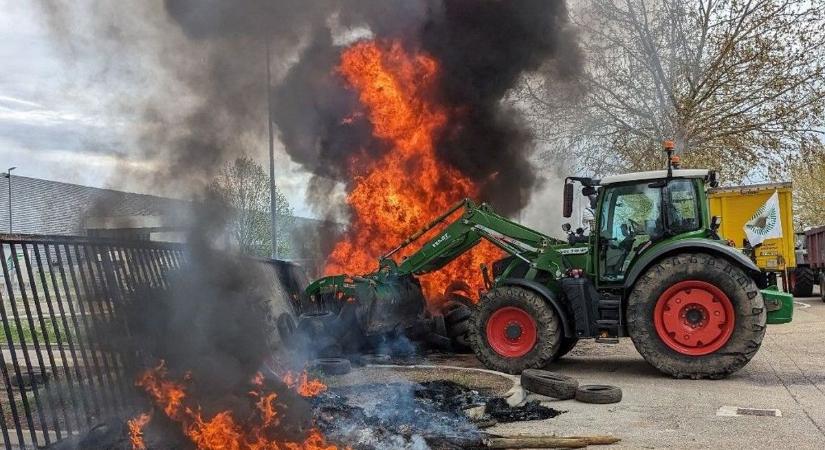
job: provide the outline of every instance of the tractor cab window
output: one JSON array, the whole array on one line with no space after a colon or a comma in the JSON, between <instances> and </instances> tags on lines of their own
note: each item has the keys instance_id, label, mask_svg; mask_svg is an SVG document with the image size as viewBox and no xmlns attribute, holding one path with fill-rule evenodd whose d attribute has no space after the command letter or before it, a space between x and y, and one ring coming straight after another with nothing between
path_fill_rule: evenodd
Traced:
<instances>
[{"instance_id":1,"label":"tractor cab window","mask_svg":"<svg viewBox=\"0 0 825 450\"><path fill-rule=\"evenodd\" d=\"M638 184L617 186L607 188L600 212L600 233L599 238L600 264L599 275L605 281L622 281L627 268L639 250L649 242L659 240L664 234L664 229L661 204L661 188L650 186L651 182L643 182Z\"/></svg>"},{"instance_id":2,"label":"tractor cab window","mask_svg":"<svg viewBox=\"0 0 825 450\"><path fill-rule=\"evenodd\" d=\"M668 228L671 234L678 234L686 232L698 230L701 225L695 187L691 180L685 179L676 179L670 181L668 185L669 202L668 215Z\"/></svg>"}]
</instances>

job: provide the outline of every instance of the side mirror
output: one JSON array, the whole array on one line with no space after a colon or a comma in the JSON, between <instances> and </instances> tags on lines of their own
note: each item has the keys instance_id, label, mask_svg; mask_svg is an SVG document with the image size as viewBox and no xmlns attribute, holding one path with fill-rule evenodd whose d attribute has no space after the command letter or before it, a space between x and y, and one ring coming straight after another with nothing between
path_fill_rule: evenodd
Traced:
<instances>
[{"instance_id":1,"label":"side mirror","mask_svg":"<svg viewBox=\"0 0 825 450\"><path fill-rule=\"evenodd\" d=\"M718 173L713 170L709 172L708 179L708 184L709 184L711 188L715 188L719 186L719 184Z\"/></svg>"},{"instance_id":2,"label":"side mirror","mask_svg":"<svg viewBox=\"0 0 825 450\"><path fill-rule=\"evenodd\" d=\"M569 233L572 228L570 224L568 223L566 223L561 226L562 230L568 233Z\"/></svg>"},{"instance_id":3,"label":"side mirror","mask_svg":"<svg viewBox=\"0 0 825 450\"><path fill-rule=\"evenodd\" d=\"M566 182L564 187L563 208L563 217L568 218L572 216L573 205L574 191L572 183Z\"/></svg>"}]
</instances>

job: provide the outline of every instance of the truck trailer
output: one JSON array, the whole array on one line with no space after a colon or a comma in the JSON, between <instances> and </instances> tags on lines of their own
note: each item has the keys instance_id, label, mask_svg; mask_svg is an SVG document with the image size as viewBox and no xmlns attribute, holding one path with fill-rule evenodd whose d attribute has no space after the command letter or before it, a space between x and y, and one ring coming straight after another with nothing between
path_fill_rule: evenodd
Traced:
<instances>
[{"instance_id":1,"label":"truck trailer","mask_svg":"<svg viewBox=\"0 0 825 450\"><path fill-rule=\"evenodd\" d=\"M734 246L751 258L759 269L772 280L771 284L775 284L778 277L783 278L785 290L789 292L793 290L797 264L796 259L793 217L792 183L772 183L742 186L712 188L708 192L710 214L721 219L719 232L720 236L733 242ZM775 192L778 193L780 209L780 220L783 232L782 237L769 239L757 246L753 246L747 240L744 229L746 224L756 212ZM805 288L805 281L801 280L800 288Z\"/></svg>"}]
</instances>

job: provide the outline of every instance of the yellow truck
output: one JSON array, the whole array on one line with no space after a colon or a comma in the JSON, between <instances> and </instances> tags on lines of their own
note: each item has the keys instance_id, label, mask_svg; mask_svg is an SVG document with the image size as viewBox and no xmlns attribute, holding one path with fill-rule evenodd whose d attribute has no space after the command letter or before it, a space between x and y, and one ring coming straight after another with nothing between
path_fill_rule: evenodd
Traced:
<instances>
[{"instance_id":1,"label":"yellow truck","mask_svg":"<svg viewBox=\"0 0 825 450\"><path fill-rule=\"evenodd\" d=\"M786 289L793 286L794 271L796 267L795 238L793 222L792 183L783 183L763 184L744 186L714 188L708 191L710 214L721 218L720 236L734 242L735 246L750 254L760 269L771 277L782 276ZM767 239L754 249L748 244L744 226L775 192L778 192L781 225L783 234L780 238Z\"/></svg>"}]
</instances>

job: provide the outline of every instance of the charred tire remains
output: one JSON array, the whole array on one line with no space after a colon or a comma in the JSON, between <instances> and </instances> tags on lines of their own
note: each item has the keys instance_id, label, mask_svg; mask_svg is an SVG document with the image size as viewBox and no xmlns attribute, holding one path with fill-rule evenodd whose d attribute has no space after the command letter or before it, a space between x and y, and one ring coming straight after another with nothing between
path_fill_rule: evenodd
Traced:
<instances>
[{"instance_id":1,"label":"charred tire remains","mask_svg":"<svg viewBox=\"0 0 825 450\"><path fill-rule=\"evenodd\" d=\"M579 385L578 381L574 378L556 373L537 369L525 369L521 374L521 384L524 389L534 393L562 400L572 399L576 396L576 392Z\"/></svg>"},{"instance_id":2,"label":"charred tire remains","mask_svg":"<svg viewBox=\"0 0 825 450\"><path fill-rule=\"evenodd\" d=\"M521 372L525 369L542 367L552 360L559 350L562 338L562 333L559 317L551 305L535 292L516 286L505 286L493 289L486 293L481 300L473 318L473 322L469 335L471 347L478 358L488 368L513 374Z\"/></svg>"},{"instance_id":3,"label":"charred tire remains","mask_svg":"<svg viewBox=\"0 0 825 450\"><path fill-rule=\"evenodd\" d=\"M332 312L323 312L319 313L305 313L299 316L297 329L308 334L312 338L327 336L333 327L334 328L337 318Z\"/></svg>"},{"instance_id":4,"label":"charred tire remains","mask_svg":"<svg viewBox=\"0 0 825 450\"><path fill-rule=\"evenodd\" d=\"M462 305L462 306L451 310L444 315L445 322L449 325L457 324L461 322L465 321L471 317L472 311L467 307Z\"/></svg>"},{"instance_id":5,"label":"charred tire remains","mask_svg":"<svg viewBox=\"0 0 825 450\"><path fill-rule=\"evenodd\" d=\"M628 331L636 348L646 361L661 371L677 378L723 378L745 366L758 350L764 336L767 317L763 298L754 281L737 266L723 258L702 253L686 253L669 256L656 263L638 280L629 297L627 309Z\"/></svg>"},{"instance_id":6,"label":"charred tire remains","mask_svg":"<svg viewBox=\"0 0 825 450\"><path fill-rule=\"evenodd\" d=\"M620 388L614 386L604 385L581 385L575 392L575 399L580 402L584 403L599 404L619 403L622 398L622 392Z\"/></svg>"},{"instance_id":7,"label":"charred tire remains","mask_svg":"<svg viewBox=\"0 0 825 450\"><path fill-rule=\"evenodd\" d=\"M794 269L793 276L794 281L793 286L793 295L796 297L811 297L813 293L813 289L815 282L815 274L811 268L807 267L798 267Z\"/></svg>"},{"instance_id":8,"label":"charred tire remains","mask_svg":"<svg viewBox=\"0 0 825 450\"><path fill-rule=\"evenodd\" d=\"M455 338L466 335L470 330L471 325L469 320L465 320L458 323L451 325L448 329L448 334L451 338Z\"/></svg>"},{"instance_id":9,"label":"charred tire remains","mask_svg":"<svg viewBox=\"0 0 825 450\"><path fill-rule=\"evenodd\" d=\"M349 373L351 370L351 364L348 359L338 358L320 358L314 361L314 367L319 370L328 375L341 375Z\"/></svg>"},{"instance_id":10,"label":"charred tire remains","mask_svg":"<svg viewBox=\"0 0 825 450\"><path fill-rule=\"evenodd\" d=\"M447 336L447 331L444 316L440 315L434 315L432 318L433 325L433 329L432 331L436 334L440 336Z\"/></svg>"}]
</instances>

